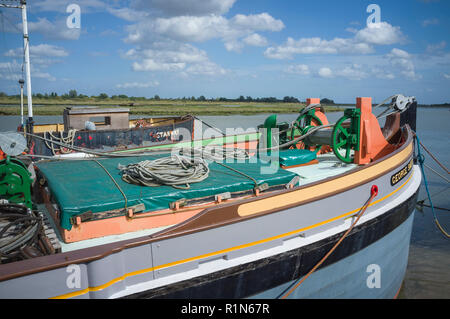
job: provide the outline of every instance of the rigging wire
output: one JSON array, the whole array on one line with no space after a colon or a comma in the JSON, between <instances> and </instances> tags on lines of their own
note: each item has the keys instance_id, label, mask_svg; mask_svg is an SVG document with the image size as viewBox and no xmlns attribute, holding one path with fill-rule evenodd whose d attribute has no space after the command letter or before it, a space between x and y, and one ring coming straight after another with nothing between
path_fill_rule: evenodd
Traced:
<instances>
[{"instance_id":1,"label":"rigging wire","mask_svg":"<svg viewBox=\"0 0 450 319\"><path fill-rule=\"evenodd\" d=\"M7 21L19 32L21 32L13 22L9 20L9 18L4 14L3 10L0 10L0 16L1 22L0 24L1 28L0 32L2 35L2 45L4 49L4 52L8 52L8 47L5 45L9 42L6 39L6 35L7 31L5 23L5 21ZM7 61L9 62L5 62L6 69L11 79L15 79L19 76L17 76L17 72L14 71L14 66L11 62Z\"/></svg>"},{"instance_id":2,"label":"rigging wire","mask_svg":"<svg viewBox=\"0 0 450 319\"><path fill-rule=\"evenodd\" d=\"M428 182L425 174L424 165L425 157L422 155L421 150L421 144L416 132L414 132L414 133L416 140L417 147L418 153L417 157L419 162L422 174L425 187L428 198L431 208L433 216L434 221L436 225L440 231L446 238L450 238L450 234L441 226L437 217L434 206L431 199L431 195L429 191L428 184Z\"/></svg>"}]
</instances>

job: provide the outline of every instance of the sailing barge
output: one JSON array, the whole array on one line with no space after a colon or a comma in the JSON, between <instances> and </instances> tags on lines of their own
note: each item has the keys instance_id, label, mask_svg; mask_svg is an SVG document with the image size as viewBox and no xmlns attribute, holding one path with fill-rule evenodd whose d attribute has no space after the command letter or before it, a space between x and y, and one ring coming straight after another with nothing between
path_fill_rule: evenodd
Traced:
<instances>
[{"instance_id":1,"label":"sailing barge","mask_svg":"<svg viewBox=\"0 0 450 319\"><path fill-rule=\"evenodd\" d=\"M388 116L382 129L372 111L371 98L357 98L357 108L346 110L342 119L333 125L328 124L322 108L311 98L306 109L292 126L279 123L271 116L262 127L262 136L235 141L231 150L247 147L246 158L229 158L225 161L197 159L184 155L186 160L200 165L198 172L208 171L207 178L185 187L165 185L155 187L126 182L122 170L146 159L151 162L173 157L173 152L138 156L56 161L38 161L31 165L35 170L36 178L31 180L24 165L10 157L0 163L0 175L22 192L3 191L4 198L11 198L0 209L10 212L22 205L29 206L21 214L34 217L43 230L33 235L34 240L24 240L14 255L2 246L2 263L0 267L0 298L393 298L399 293L407 265L410 238L421 174L414 162L414 133L417 101L398 97L390 105L396 110ZM7 174L13 168L23 180L17 181ZM192 143L200 146L214 141ZM276 140L286 147L276 148ZM255 144L259 146L256 152L250 152ZM18 234L8 234L17 240ZM34 183L33 193L28 189Z\"/></svg>"}]
</instances>

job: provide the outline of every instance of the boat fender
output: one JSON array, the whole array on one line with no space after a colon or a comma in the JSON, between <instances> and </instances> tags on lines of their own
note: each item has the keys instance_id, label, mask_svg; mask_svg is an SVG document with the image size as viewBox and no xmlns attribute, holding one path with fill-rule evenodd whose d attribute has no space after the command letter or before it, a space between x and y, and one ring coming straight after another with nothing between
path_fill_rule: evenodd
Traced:
<instances>
[{"instance_id":1,"label":"boat fender","mask_svg":"<svg viewBox=\"0 0 450 319\"><path fill-rule=\"evenodd\" d=\"M95 123L94 123L90 121L86 121L85 124L85 129L88 130L96 130L96 126Z\"/></svg>"}]
</instances>

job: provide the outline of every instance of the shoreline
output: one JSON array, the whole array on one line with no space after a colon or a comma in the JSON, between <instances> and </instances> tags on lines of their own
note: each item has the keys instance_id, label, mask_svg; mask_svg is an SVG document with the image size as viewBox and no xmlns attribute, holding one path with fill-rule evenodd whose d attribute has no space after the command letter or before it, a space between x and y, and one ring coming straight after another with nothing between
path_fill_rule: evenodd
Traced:
<instances>
[{"instance_id":1,"label":"shoreline","mask_svg":"<svg viewBox=\"0 0 450 319\"><path fill-rule=\"evenodd\" d=\"M39 101L34 103L33 110L34 115L62 115L64 109L69 106L96 106L100 108L117 107L122 107L129 108L130 115L184 115L188 114L197 115L209 115L213 116L228 115L251 115L269 113L286 114L293 113L297 113L306 106L305 104L283 103L237 103L229 102L225 103L211 102L182 103L174 101L158 101L158 103L146 103L129 105L122 103L95 103L83 101L83 102L72 103L68 101L60 104L44 104ZM20 115L20 109L19 104L13 103L4 103L0 102L0 115ZM342 111L344 106L337 106L323 106L327 112L335 112ZM24 112L26 113L27 107L24 102Z\"/></svg>"},{"instance_id":2,"label":"shoreline","mask_svg":"<svg viewBox=\"0 0 450 319\"><path fill-rule=\"evenodd\" d=\"M33 115L51 116L52 115L62 115L64 109L69 106L95 106L99 108L122 107L129 108L130 115L179 116L188 114L202 116L252 115L261 114L283 114L297 113L306 106L304 103L286 103L280 102L276 103L256 102L223 102L207 101L203 102L195 101L171 100L155 100L134 102L129 100L103 100L81 99L49 101L44 99L34 99ZM13 99L2 99L0 102L0 115L20 115L20 102ZM346 108L356 106L353 104L335 104L333 105L324 105L325 112L338 112ZM419 104L418 108L449 108L450 104ZM24 113L27 113L27 104L24 100Z\"/></svg>"}]
</instances>

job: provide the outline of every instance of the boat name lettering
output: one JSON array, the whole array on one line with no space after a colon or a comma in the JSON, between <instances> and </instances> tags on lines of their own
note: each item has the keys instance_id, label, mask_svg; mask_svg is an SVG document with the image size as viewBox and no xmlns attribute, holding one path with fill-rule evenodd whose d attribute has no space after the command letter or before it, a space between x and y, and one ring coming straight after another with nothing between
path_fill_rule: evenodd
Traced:
<instances>
[{"instance_id":1,"label":"boat name lettering","mask_svg":"<svg viewBox=\"0 0 450 319\"><path fill-rule=\"evenodd\" d=\"M174 130L160 132L157 132L153 135L158 138L167 137L171 137L171 136L175 137L179 135L179 129Z\"/></svg>"},{"instance_id":2,"label":"boat name lettering","mask_svg":"<svg viewBox=\"0 0 450 319\"><path fill-rule=\"evenodd\" d=\"M391 177L391 186L393 186L395 185L403 179L411 170L413 166L413 160L411 159L412 160L399 171L393 175Z\"/></svg>"}]
</instances>

